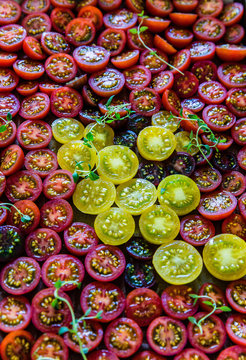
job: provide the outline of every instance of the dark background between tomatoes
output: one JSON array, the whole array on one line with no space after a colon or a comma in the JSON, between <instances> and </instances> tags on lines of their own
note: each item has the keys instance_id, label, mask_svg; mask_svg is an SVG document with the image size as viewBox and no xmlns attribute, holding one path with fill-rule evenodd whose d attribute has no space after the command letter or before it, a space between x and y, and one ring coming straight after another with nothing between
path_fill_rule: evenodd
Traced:
<instances>
[{"instance_id":1,"label":"dark background between tomatoes","mask_svg":"<svg viewBox=\"0 0 246 360\"><path fill-rule=\"evenodd\" d=\"M207 270L204 265L201 275L196 280L189 284L193 288L196 293L199 289L205 282L211 282L219 286L224 292L226 287L229 283L221 281L213 277ZM81 213L73 204L73 202L68 200L72 206L73 209L74 221L84 222L92 226L94 225L95 216ZM75 313L77 317L81 316L82 312L80 304L78 300L80 298L81 290L76 289L68 293L72 301ZM150 288L153 290L160 296L163 290L170 285L162 280L156 273L156 283ZM123 273L117 280L117 286L119 286L126 295L133 289L126 284ZM35 294L46 287L40 278L39 285L34 289L36 290L24 295L29 299L30 303ZM49 149L57 153L58 150L61 145L55 140L53 138L49 145ZM42 334L31 324L25 329L32 333L36 339ZM69 349L69 360L81 360L81 355L73 352ZM246 0L236 0L244 5L244 15L241 23L244 27L246 24ZM125 245L118 246L124 253L127 263L134 260L125 250ZM85 276L82 283L82 287L96 280L92 279L85 271ZM42 193L36 203L40 208L47 200ZM143 343L139 351L149 350L149 346L144 335ZM50 124L57 118L50 112L48 116L44 120ZM135 236L142 237L138 226L138 222L139 216L136 217L136 225ZM214 224L217 234L221 233L221 222L216 221ZM18 127L24 120L18 115L13 119ZM0 288L0 301L8 295L7 293ZM229 149L237 155L238 147L233 144ZM227 340L224 346L226 348L235 344L231 342L227 335ZM220 317L224 323L226 319L230 314L223 313ZM218 354L210 354L209 356L211 360L215 360ZM62 254L68 253L63 243L61 251ZM0 331L0 344L6 333ZM197 247L196 249L202 254L203 247ZM98 348L105 348L103 341L102 341ZM238 170L246 175L246 171L240 169ZM234 2L229 0L224 0L225 3ZM15 95L20 98L19 94L14 90ZM185 320L183 324L187 325L189 321ZM108 324L102 324L104 330ZM7 199L2 196L2 200L7 202ZM22 3L22 0L14 0L19 3ZM179 234L176 239L182 239ZM195 211L190 214L199 214ZM238 207L235 211L239 214ZM146 329L142 328L145 335ZM124 317L124 312L120 315ZM0 265L0 271L1 269L3 265ZM185 347L191 347L189 344Z\"/></svg>"}]
</instances>

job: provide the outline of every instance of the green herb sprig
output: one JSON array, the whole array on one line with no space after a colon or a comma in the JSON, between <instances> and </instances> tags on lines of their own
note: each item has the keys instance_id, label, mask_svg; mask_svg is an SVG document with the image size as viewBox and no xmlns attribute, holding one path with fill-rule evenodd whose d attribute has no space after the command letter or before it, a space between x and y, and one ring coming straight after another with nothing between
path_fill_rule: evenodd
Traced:
<instances>
[{"instance_id":1,"label":"green herb sprig","mask_svg":"<svg viewBox=\"0 0 246 360\"><path fill-rule=\"evenodd\" d=\"M211 297L206 295L202 295L190 294L189 296L194 299L194 304L195 306L199 298L200 299L209 299L202 302L207 305L212 307L212 308L211 312L210 312L204 316L198 321L194 318L196 317L188 317L188 319L192 324L196 325L199 329L201 334L203 334L202 323L205 320L213 314L216 310L220 310L223 312L230 312L231 310L229 307L225 306L217 306L216 301Z\"/></svg>"},{"instance_id":2,"label":"green herb sprig","mask_svg":"<svg viewBox=\"0 0 246 360\"><path fill-rule=\"evenodd\" d=\"M107 112L102 116L96 119L96 121L89 131L82 140L84 145L89 148L93 148L98 155L98 151L93 143L94 137L92 130L97 124L103 126L106 124L109 124L115 121L121 121L129 117L134 111L130 109L131 105L130 103L126 103L117 105L111 105L114 95L112 95L107 101L105 105L107 110ZM90 164L87 164L89 170L84 170L83 163L84 165L84 161L79 161L81 162L76 162L75 169L73 176L74 181L77 183L80 177L87 178L94 181L100 178L96 172L98 167L92 169ZM119 111L124 110L126 111L126 115L120 117Z\"/></svg>"},{"instance_id":3,"label":"green herb sprig","mask_svg":"<svg viewBox=\"0 0 246 360\"><path fill-rule=\"evenodd\" d=\"M169 117L170 120L174 119L180 119L179 124L183 121L187 121L187 120L196 122L198 127L195 133L191 130L189 137L190 141L186 146L185 144L185 149L188 151L193 147L197 148L207 162L212 168L212 165L206 155L205 150L209 153L210 152L210 148L215 148L217 152L218 151L217 146L221 141L220 142L220 137L216 138L215 134L213 132L205 122L195 114L188 114L188 119L183 117L183 111L181 108L180 115L181 116L176 116L171 113ZM200 143L199 134L201 133L205 133L209 135L210 139L213 143L213 145L208 145L201 142Z\"/></svg>"},{"instance_id":4,"label":"green herb sprig","mask_svg":"<svg viewBox=\"0 0 246 360\"><path fill-rule=\"evenodd\" d=\"M9 211L10 211L11 206L12 207L18 212L21 217L21 222L25 223L31 220L31 217L28 215L22 213L14 204L8 203L0 203L0 209L5 209Z\"/></svg>"},{"instance_id":5,"label":"green herb sprig","mask_svg":"<svg viewBox=\"0 0 246 360\"><path fill-rule=\"evenodd\" d=\"M7 112L6 121L4 118L0 117L0 118L4 123L4 124L0 126L0 133L2 133L6 131L7 129L8 124L12 121L12 116L10 112L8 114Z\"/></svg>"},{"instance_id":6,"label":"green herb sprig","mask_svg":"<svg viewBox=\"0 0 246 360\"><path fill-rule=\"evenodd\" d=\"M78 319L76 319L73 308L68 300L59 295L59 291L62 287L63 286L67 284L73 284L80 288L82 284L75 281L63 281L59 280L53 285L55 286L54 295L55 299L52 302L52 307L57 308L58 304L58 300L64 302L67 306L70 312L72 320L71 322L72 328L65 327L65 326L60 328L58 334L61 335L68 333L75 335L79 345L81 355L84 360L87 360L86 355L88 353L89 349L83 347L83 343L80 337L79 336L79 322L81 321L92 320L101 319L103 311L102 310L98 312L95 316L89 316L91 312L91 308L88 309L84 315L83 315Z\"/></svg>"},{"instance_id":7,"label":"green herb sprig","mask_svg":"<svg viewBox=\"0 0 246 360\"><path fill-rule=\"evenodd\" d=\"M139 40L144 47L145 48L150 51L150 55L153 55L158 59L164 63L171 68L177 71L181 74L184 75L184 73L180 70L166 61L166 60L159 56L156 51L150 48L143 40L141 36L141 34L147 30L148 30L148 27L146 26L142 26L143 22L144 19L149 17L144 15L144 11L143 11L137 16L141 18L141 20L137 28L133 28L128 31L132 34L137 34Z\"/></svg>"}]
</instances>

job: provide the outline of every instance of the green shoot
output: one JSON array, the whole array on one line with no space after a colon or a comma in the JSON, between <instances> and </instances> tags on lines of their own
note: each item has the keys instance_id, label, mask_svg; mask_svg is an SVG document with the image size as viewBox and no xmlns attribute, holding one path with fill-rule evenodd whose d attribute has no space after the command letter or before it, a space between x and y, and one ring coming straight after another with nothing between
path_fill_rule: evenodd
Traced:
<instances>
[{"instance_id":1,"label":"green shoot","mask_svg":"<svg viewBox=\"0 0 246 360\"><path fill-rule=\"evenodd\" d=\"M93 143L94 139L94 136L92 131L94 127L98 124L104 126L105 124L109 124L115 121L121 121L129 117L134 111L130 110L131 105L130 103L126 103L115 105L111 105L114 95L107 100L105 105L107 109L106 113L97 119L94 125L82 140L85 146L89 148L93 148L98 155L98 152ZM90 163L86 165L90 170L84 170L83 163L85 162L81 161L76 163L75 170L73 174L73 178L76 184L80 177L87 178L94 181L100 178L96 172L97 168L91 169ZM122 116L118 113L122 110L126 110L126 115Z\"/></svg>"},{"instance_id":2,"label":"green shoot","mask_svg":"<svg viewBox=\"0 0 246 360\"><path fill-rule=\"evenodd\" d=\"M0 118L4 123L4 124L0 126L0 133L2 133L6 131L7 129L8 124L12 121L12 117L11 113L7 113L6 120L4 118L0 117Z\"/></svg>"},{"instance_id":3,"label":"green shoot","mask_svg":"<svg viewBox=\"0 0 246 360\"><path fill-rule=\"evenodd\" d=\"M59 280L54 284L55 288L54 295L55 299L53 300L52 305L55 309L56 308L58 304L58 300L64 302L67 306L70 312L72 320L71 324L71 328L65 327L65 326L60 328L58 334L61 335L68 333L75 335L77 341L79 345L81 355L82 355L83 360L87 360L86 355L87 352L88 354L89 349L83 347L83 343L82 340L79 335L79 322L88 320L93 319L93 320L97 319L101 319L103 311L99 311L95 316L89 316L91 312L91 309L88 309L84 315L83 315L78 319L76 319L73 308L68 300L59 295L59 289L61 289L63 285L68 284L75 284L79 289L81 285L82 284L74 281L63 281Z\"/></svg>"},{"instance_id":4,"label":"green shoot","mask_svg":"<svg viewBox=\"0 0 246 360\"><path fill-rule=\"evenodd\" d=\"M216 302L212 297L205 295L201 295L201 296L194 294L190 294L189 296L194 299L195 299L194 304L195 306L199 298L200 299L208 299L208 301L206 300L202 302L207 305L212 307L212 308L211 312L207 314L198 321L194 318L196 317L188 317L188 319L192 324L196 325L199 329L201 334L203 334L202 323L209 317L217 310L220 310L224 312L230 312L231 310L229 307L225 306L217 306Z\"/></svg>"},{"instance_id":5,"label":"green shoot","mask_svg":"<svg viewBox=\"0 0 246 360\"><path fill-rule=\"evenodd\" d=\"M185 147L188 152L193 146L199 150L203 157L212 168L212 165L208 159L206 155L206 152L210 152L210 148L215 148L217 152L218 151L217 146L220 142L220 138L216 138L215 134L213 132L203 120L199 118L196 114L188 114L188 119L183 117L183 112L181 109L180 114L180 118L179 116L175 116L172 114L170 114L170 120L174 118L179 119L181 123L181 121L192 121L196 122L198 127L195 133L194 134L192 130L190 133L190 140L189 142ZM201 143L199 137L199 133L204 133L208 135L211 142L214 144L209 146L209 145Z\"/></svg>"},{"instance_id":6,"label":"green shoot","mask_svg":"<svg viewBox=\"0 0 246 360\"><path fill-rule=\"evenodd\" d=\"M22 213L14 204L8 203L1 203L0 205L0 209L3 208L1 209L5 209L9 211L10 211L11 206L12 207L18 212L21 217L21 222L25 223L31 220L30 216Z\"/></svg>"},{"instance_id":7,"label":"green shoot","mask_svg":"<svg viewBox=\"0 0 246 360\"><path fill-rule=\"evenodd\" d=\"M133 34L137 35L138 39L145 49L149 50L150 54L154 56L162 62L163 62L168 66L173 69L177 71L181 74L184 75L184 73L169 63L164 59L157 54L157 51L154 50L149 47L144 41L141 36L141 34L147 30L148 30L148 27L146 26L142 26L143 22L144 19L148 17L144 15L144 11L137 15L141 18L141 20L137 28L133 28L128 31L132 34Z\"/></svg>"}]
</instances>

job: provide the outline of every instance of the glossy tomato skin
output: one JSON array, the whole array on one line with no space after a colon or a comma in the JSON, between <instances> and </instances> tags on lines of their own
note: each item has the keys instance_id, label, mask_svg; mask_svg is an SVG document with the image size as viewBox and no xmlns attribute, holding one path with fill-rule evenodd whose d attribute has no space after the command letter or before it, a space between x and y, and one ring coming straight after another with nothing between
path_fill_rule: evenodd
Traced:
<instances>
[{"instance_id":1,"label":"glossy tomato skin","mask_svg":"<svg viewBox=\"0 0 246 360\"><path fill-rule=\"evenodd\" d=\"M104 337L104 342L108 350L112 351L121 358L128 358L134 354L138 350L141 345L143 337L142 330L136 322L131 319L127 318L118 318L109 324L105 332ZM128 345L126 349L121 347L122 340L121 333L125 334L129 340L128 341ZM115 337L118 341L116 342L111 340Z\"/></svg>"},{"instance_id":2,"label":"glossy tomato skin","mask_svg":"<svg viewBox=\"0 0 246 360\"><path fill-rule=\"evenodd\" d=\"M29 324L31 320L31 306L27 298L23 296L15 296L9 295L2 299L0 303L0 311L2 318L0 322L0 330L6 333L19 330L25 329Z\"/></svg>"},{"instance_id":3,"label":"glossy tomato skin","mask_svg":"<svg viewBox=\"0 0 246 360\"><path fill-rule=\"evenodd\" d=\"M182 239L194 246L201 246L205 244L209 239L215 235L215 228L212 222L209 220L199 215L186 215L181 221L180 228L180 232Z\"/></svg>"},{"instance_id":4,"label":"glossy tomato skin","mask_svg":"<svg viewBox=\"0 0 246 360\"><path fill-rule=\"evenodd\" d=\"M148 0L146 0L146 5L147 11L151 13L152 15L157 16L164 17L171 13L173 9L173 5L171 1L170 0L163 2L159 2L155 0L154 1Z\"/></svg>"},{"instance_id":5,"label":"glossy tomato skin","mask_svg":"<svg viewBox=\"0 0 246 360\"><path fill-rule=\"evenodd\" d=\"M57 255L53 255L48 258L44 263L41 270L41 274L42 280L47 287L55 287L55 283L60 280L68 283L62 286L61 289L63 291L70 291L76 288L76 283L81 283L83 280L85 272L82 262L78 258L71 255L65 254L59 254ZM69 281L75 281L75 284L70 284L69 285Z\"/></svg>"},{"instance_id":6,"label":"glossy tomato skin","mask_svg":"<svg viewBox=\"0 0 246 360\"><path fill-rule=\"evenodd\" d=\"M28 293L34 289L38 284L40 280L40 276L41 272L40 267L36 260L26 257L20 257L15 260L5 265L1 272L0 277L1 286L4 290L10 294L15 295L22 295Z\"/></svg>"},{"instance_id":7,"label":"glossy tomato skin","mask_svg":"<svg viewBox=\"0 0 246 360\"><path fill-rule=\"evenodd\" d=\"M197 312L198 308L198 303L194 304L194 300L188 295L194 294L194 290L190 286L184 285L171 285L164 290L161 296L162 306L166 314L171 317L178 320L184 320L193 315Z\"/></svg>"},{"instance_id":8,"label":"glossy tomato skin","mask_svg":"<svg viewBox=\"0 0 246 360\"><path fill-rule=\"evenodd\" d=\"M38 79L44 74L45 70L43 64L39 61L28 59L19 59L18 61L17 59L13 65L13 68L17 75L21 78L27 80L34 80Z\"/></svg>"},{"instance_id":9,"label":"glossy tomato skin","mask_svg":"<svg viewBox=\"0 0 246 360\"><path fill-rule=\"evenodd\" d=\"M228 192L223 190L224 191L217 191L210 193L207 195L202 195L201 199L200 204L198 207L198 212L203 216L208 219L213 220L220 220L225 218L229 216L235 209L237 205L237 201L236 197L232 194ZM215 201L217 205L215 208Z\"/></svg>"},{"instance_id":10,"label":"glossy tomato skin","mask_svg":"<svg viewBox=\"0 0 246 360\"><path fill-rule=\"evenodd\" d=\"M94 282L84 287L82 291L80 301L81 307L84 313L89 309L91 309L90 316L94 316L99 312L97 311L102 311L101 317L98 321L103 323L107 323L117 318L123 311L125 307L125 298L124 294L120 288L112 283Z\"/></svg>"},{"instance_id":11,"label":"glossy tomato skin","mask_svg":"<svg viewBox=\"0 0 246 360\"><path fill-rule=\"evenodd\" d=\"M0 92L10 92L14 90L18 84L19 80L19 78L12 70L8 69L0 68L0 74L1 78L0 85Z\"/></svg>"},{"instance_id":12,"label":"glossy tomato skin","mask_svg":"<svg viewBox=\"0 0 246 360\"><path fill-rule=\"evenodd\" d=\"M189 342L190 340L191 345L199 350L203 351L207 354L212 354L218 352L223 346L225 342L226 338L225 326L220 318L216 315L212 315L201 323L203 330L207 329L202 334L198 331L196 331L197 326L190 322L187 327ZM200 312L194 315L196 321L200 319L208 313Z\"/></svg>"},{"instance_id":13,"label":"glossy tomato skin","mask_svg":"<svg viewBox=\"0 0 246 360\"><path fill-rule=\"evenodd\" d=\"M37 39L33 37L29 36L28 36L24 39L23 46L23 50L27 56L34 60L42 60L46 57L41 46L41 45Z\"/></svg>"},{"instance_id":14,"label":"glossy tomato skin","mask_svg":"<svg viewBox=\"0 0 246 360\"><path fill-rule=\"evenodd\" d=\"M190 0L186 1L180 0L173 0L173 3L175 7L178 11L187 12L191 12L196 8L198 4L198 0Z\"/></svg>"},{"instance_id":15,"label":"glossy tomato skin","mask_svg":"<svg viewBox=\"0 0 246 360\"><path fill-rule=\"evenodd\" d=\"M37 338L32 348L31 353L31 360L37 360L41 356L46 356L45 352L47 352L47 356L52 356L52 358L55 358L55 356L59 356L61 360L68 360L69 358L69 354L68 349L62 337L54 333L48 333L46 332Z\"/></svg>"},{"instance_id":16,"label":"glossy tomato skin","mask_svg":"<svg viewBox=\"0 0 246 360\"><path fill-rule=\"evenodd\" d=\"M39 228L28 234L25 240L25 249L26 253L29 257L33 258L37 261L45 261L49 257L53 255L57 255L61 250L62 244L61 239L57 233L53 230L45 228Z\"/></svg>"},{"instance_id":17,"label":"glossy tomato skin","mask_svg":"<svg viewBox=\"0 0 246 360\"><path fill-rule=\"evenodd\" d=\"M199 301L200 306L202 310L208 312L212 311L212 307L206 304L205 303L206 299L206 295L213 299L214 302L216 302L217 307L227 306L227 302L224 293L219 286L215 285L215 284L207 282L203 284L199 290L199 296L204 296L204 298L200 298ZM222 313L222 310L218 309L216 309L214 313L218 314Z\"/></svg>"},{"instance_id":18,"label":"glossy tomato skin","mask_svg":"<svg viewBox=\"0 0 246 360\"><path fill-rule=\"evenodd\" d=\"M19 84L16 88L17 92L21 95L23 96L27 96L32 95L38 91L39 86L37 81L33 81L32 80L28 81L24 81L20 83Z\"/></svg>"},{"instance_id":19,"label":"glossy tomato skin","mask_svg":"<svg viewBox=\"0 0 246 360\"><path fill-rule=\"evenodd\" d=\"M73 215L73 211L71 206L66 200L62 199L54 199L56 200L51 200L47 202L41 207L40 212L41 219L40 223L41 227L46 227L55 231L60 232L66 229L72 222Z\"/></svg>"},{"instance_id":20,"label":"glossy tomato skin","mask_svg":"<svg viewBox=\"0 0 246 360\"><path fill-rule=\"evenodd\" d=\"M192 63L193 62L206 60L210 60L214 58L216 48L215 44L211 41L193 41L189 47L189 49Z\"/></svg>"},{"instance_id":21,"label":"glossy tomato skin","mask_svg":"<svg viewBox=\"0 0 246 360\"><path fill-rule=\"evenodd\" d=\"M73 222L64 232L64 239L65 245L68 251L73 254L78 256L85 255L90 251L97 245L99 241L94 229L90 226L84 223L78 222Z\"/></svg>"},{"instance_id":22,"label":"glossy tomato skin","mask_svg":"<svg viewBox=\"0 0 246 360\"><path fill-rule=\"evenodd\" d=\"M108 245L100 244L90 250L87 255L85 259L85 266L86 270L90 276L94 279L98 281L106 282L116 280L123 272L125 268L126 264L125 256L122 251L118 248L114 246Z\"/></svg>"},{"instance_id":23,"label":"glossy tomato skin","mask_svg":"<svg viewBox=\"0 0 246 360\"><path fill-rule=\"evenodd\" d=\"M239 279L241 280L234 281L229 284L226 289L226 298L229 304L232 308L233 309L239 313L246 314L245 294L246 290L246 280L244 279Z\"/></svg>"},{"instance_id":24,"label":"glossy tomato skin","mask_svg":"<svg viewBox=\"0 0 246 360\"><path fill-rule=\"evenodd\" d=\"M153 320L157 317L161 315L162 311L161 301L159 296L152 290L147 288L140 288L132 290L127 296L126 299L126 308L125 312L127 317L133 319L141 327L148 326L151 322ZM145 315L144 317L142 316L143 312Z\"/></svg>"},{"instance_id":25,"label":"glossy tomato skin","mask_svg":"<svg viewBox=\"0 0 246 360\"><path fill-rule=\"evenodd\" d=\"M169 17L176 26L187 27L191 26L195 22L197 18L197 14L189 13L175 12L173 12L169 14Z\"/></svg>"},{"instance_id":26,"label":"glossy tomato skin","mask_svg":"<svg viewBox=\"0 0 246 360\"><path fill-rule=\"evenodd\" d=\"M187 340L187 334L186 329L184 325L181 321L165 316L159 317L153 320L149 326L147 330L147 340L151 349L155 351L157 354L165 356L173 356L177 354L182 351L186 344ZM177 330L179 335L176 340L175 343L165 336L165 344L166 345L162 346L162 342L160 332L162 330L163 335L168 328L173 335Z\"/></svg>"},{"instance_id":27,"label":"glossy tomato skin","mask_svg":"<svg viewBox=\"0 0 246 360\"><path fill-rule=\"evenodd\" d=\"M176 48L181 49L187 47L192 41L194 35L193 34L190 30L183 28L176 27L172 25L170 27L166 29L165 34L165 36L169 43L170 43Z\"/></svg>"},{"instance_id":28,"label":"glossy tomato skin","mask_svg":"<svg viewBox=\"0 0 246 360\"><path fill-rule=\"evenodd\" d=\"M56 308L52 307L52 302L55 298L53 288L46 288L36 293L32 300L32 321L34 325L39 331L43 332L47 332L58 333L61 326L69 326L71 319L71 314L67 305L63 302L58 300L58 307ZM64 298L71 304L71 300L69 296L63 291L59 290L58 295Z\"/></svg>"},{"instance_id":29,"label":"glossy tomato skin","mask_svg":"<svg viewBox=\"0 0 246 360\"><path fill-rule=\"evenodd\" d=\"M220 21L222 21L225 26L229 26L233 25L237 23L241 20L244 11L243 6L242 4L238 2L233 2L235 3L227 4L225 5L222 12L219 17Z\"/></svg>"},{"instance_id":30,"label":"glossy tomato skin","mask_svg":"<svg viewBox=\"0 0 246 360\"><path fill-rule=\"evenodd\" d=\"M22 122L18 128L17 133L17 139L21 146L26 150L34 150L41 149L47 147L50 142L52 138L52 131L51 126L44 121L40 120L27 120L23 122Z\"/></svg>"},{"instance_id":31,"label":"glossy tomato skin","mask_svg":"<svg viewBox=\"0 0 246 360\"><path fill-rule=\"evenodd\" d=\"M116 68L123 69L130 67L134 65L138 62L139 56L139 50L128 50L130 51L123 52L120 54L116 56L111 58L111 61L112 63Z\"/></svg>"}]
</instances>

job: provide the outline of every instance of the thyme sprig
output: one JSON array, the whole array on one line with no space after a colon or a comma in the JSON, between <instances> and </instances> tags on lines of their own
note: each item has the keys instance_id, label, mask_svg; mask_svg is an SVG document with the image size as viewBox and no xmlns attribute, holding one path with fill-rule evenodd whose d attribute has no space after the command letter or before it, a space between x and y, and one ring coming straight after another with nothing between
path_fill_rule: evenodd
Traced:
<instances>
[{"instance_id":1,"label":"thyme sprig","mask_svg":"<svg viewBox=\"0 0 246 360\"><path fill-rule=\"evenodd\" d=\"M217 306L217 304L215 300L212 297L205 295L190 294L189 296L194 299L194 304L195 306L199 298L200 299L209 299L202 302L207 305L212 307L212 308L211 312L210 312L197 321L195 318L196 317L188 317L188 319L192 324L196 325L199 329L201 334L203 334L202 323L209 317L217 310L221 310L223 312L229 312L232 310L227 306Z\"/></svg>"},{"instance_id":2,"label":"thyme sprig","mask_svg":"<svg viewBox=\"0 0 246 360\"><path fill-rule=\"evenodd\" d=\"M72 307L72 306L68 300L59 295L59 289L66 284L73 284L77 286L79 288L81 287L81 283L74 281L63 281L59 280L53 285L55 286L54 295L55 299L52 302L52 307L57 308L58 304L58 300L64 302L67 306L70 312L72 320L71 323L72 328L69 328L64 326L60 328L58 334L61 335L68 333L75 335L77 341L79 345L81 355L82 355L83 360L87 360L86 355L90 349L83 347L83 343L79 335L79 322L89 320L101 319L102 317L102 310L98 312L95 316L89 316L91 312L91 308L88 309L80 318L76 319L74 311Z\"/></svg>"},{"instance_id":3,"label":"thyme sprig","mask_svg":"<svg viewBox=\"0 0 246 360\"><path fill-rule=\"evenodd\" d=\"M169 117L170 120L174 119L180 119L179 124L183 121L193 121L197 123L197 129L195 132L191 131L189 137L190 140L188 144L183 147L188 151L193 147L197 148L207 162L212 168L212 165L206 155L205 150L209 153L210 152L210 148L215 148L218 152L217 145L221 142L220 137L216 138L215 134L213 132L205 122L195 114L188 114L188 119L183 117L183 111L181 108L180 115L181 116L176 116L171 113ZM213 144L214 145L210 145L204 144L200 141L199 136L200 133L204 133L208 134L210 139Z\"/></svg>"},{"instance_id":4,"label":"thyme sprig","mask_svg":"<svg viewBox=\"0 0 246 360\"><path fill-rule=\"evenodd\" d=\"M112 95L107 101L105 105L107 112L103 115L101 117L97 118L95 124L91 127L90 131L86 134L82 140L84 145L95 150L98 156L98 151L92 142L94 141L93 128L97 125L105 126L105 124L109 124L115 121L121 121L129 117L134 111L130 108L132 104L127 103L115 105L111 105L114 95ZM84 161L76 162L75 169L73 176L74 181L77 183L79 179L79 177L88 178L93 181L99 179L97 172L97 166L92 169L90 164L87 164L89 170L84 170L83 163L84 165ZM119 112L124 109L127 113L122 117Z\"/></svg>"},{"instance_id":5,"label":"thyme sprig","mask_svg":"<svg viewBox=\"0 0 246 360\"><path fill-rule=\"evenodd\" d=\"M0 126L0 133L2 133L6 131L7 129L8 124L12 121L12 116L10 112L8 114L7 112L6 120L2 117L0 117L0 118L4 123L4 124Z\"/></svg>"},{"instance_id":6,"label":"thyme sprig","mask_svg":"<svg viewBox=\"0 0 246 360\"><path fill-rule=\"evenodd\" d=\"M184 75L184 73L180 70L166 61L166 60L159 56L156 51L150 48L144 41L141 36L141 32L142 33L149 29L148 28L147 26L142 26L144 19L149 17L144 15L144 11L143 11L137 16L141 18L141 20L137 28L133 28L128 31L132 34L137 34L139 40L144 47L145 48L150 51L150 55L153 55L158 59L164 63L171 68L177 71L181 74Z\"/></svg>"},{"instance_id":7,"label":"thyme sprig","mask_svg":"<svg viewBox=\"0 0 246 360\"><path fill-rule=\"evenodd\" d=\"M12 207L18 212L21 217L21 222L25 223L31 220L31 217L28 215L22 213L14 204L8 203L0 203L0 209L5 209L9 211L10 211L11 206Z\"/></svg>"}]
</instances>

